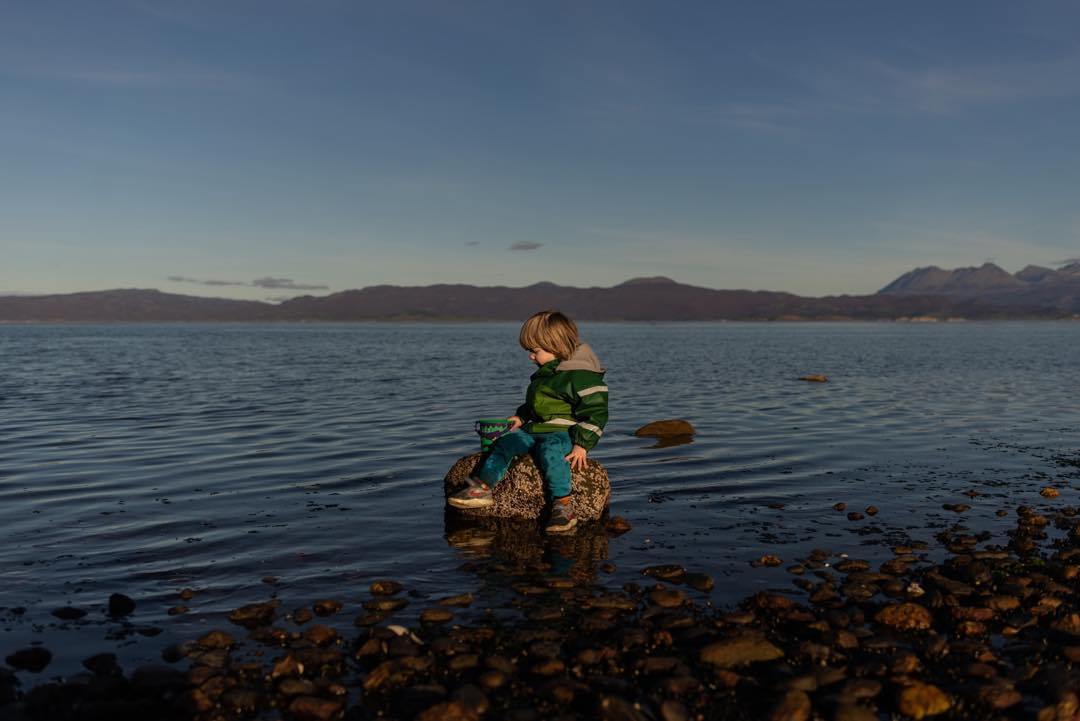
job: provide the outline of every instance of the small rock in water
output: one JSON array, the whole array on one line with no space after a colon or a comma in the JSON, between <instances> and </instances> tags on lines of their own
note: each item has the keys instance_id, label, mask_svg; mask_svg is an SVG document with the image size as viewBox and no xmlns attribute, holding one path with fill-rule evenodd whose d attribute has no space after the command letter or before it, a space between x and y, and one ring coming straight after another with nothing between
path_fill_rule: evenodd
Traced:
<instances>
[{"instance_id":1,"label":"small rock in water","mask_svg":"<svg viewBox=\"0 0 1080 721\"><path fill-rule=\"evenodd\" d=\"M184 588L177 594L181 600L188 601L194 597L195 593L192 589L188 588Z\"/></svg>"},{"instance_id":2,"label":"small rock in water","mask_svg":"<svg viewBox=\"0 0 1080 721\"><path fill-rule=\"evenodd\" d=\"M692 588L702 592L708 592L714 588L714 581L712 577L706 574L693 572L695 573L686 573L683 578L684 582Z\"/></svg>"},{"instance_id":3,"label":"small rock in water","mask_svg":"<svg viewBox=\"0 0 1080 721\"><path fill-rule=\"evenodd\" d=\"M1040 495L1046 498L1056 498L1060 496L1060 493L1058 489L1053 487L1045 487L1040 491Z\"/></svg>"},{"instance_id":4,"label":"small rock in water","mask_svg":"<svg viewBox=\"0 0 1080 721\"><path fill-rule=\"evenodd\" d=\"M323 617L329 616L334 614L341 610L343 606L342 602L332 599L317 600L313 605L313 609L316 615Z\"/></svg>"},{"instance_id":5,"label":"small rock in water","mask_svg":"<svg viewBox=\"0 0 1080 721\"><path fill-rule=\"evenodd\" d=\"M303 625L312 620L313 614L309 608L305 607L302 607L295 610L292 615L292 621L298 625Z\"/></svg>"},{"instance_id":6,"label":"small rock in water","mask_svg":"<svg viewBox=\"0 0 1080 721\"><path fill-rule=\"evenodd\" d=\"M169 608L167 612L168 615L180 615L188 613L189 609L186 605L178 605Z\"/></svg>"},{"instance_id":7,"label":"small rock in water","mask_svg":"<svg viewBox=\"0 0 1080 721\"><path fill-rule=\"evenodd\" d=\"M807 374L809 375L800 376L798 380L810 382L823 383L828 382L828 377L822 374Z\"/></svg>"},{"instance_id":8,"label":"small rock in water","mask_svg":"<svg viewBox=\"0 0 1080 721\"><path fill-rule=\"evenodd\" d=\"M384 596L392 596L402 591L404 587L401 583L391 580L377 580L370 584L370 591L373 595Z\"/></svg>"},{"instance_id":9,"label":"small rock in water","mask_svg":"<svg viewBox=\"0 0 1080 721\"><path fill-rule=\"evenodd\" d=\"M85 610L68 606L55 609L51 613L53 616L62 620L74 620L81 619L88 614Z\"/></svg>"},{"instance_id":10,"label":"small rock in water","mask_svg":"<svg viewBox=\"0 0 1080 721\"><path fill-rule=\"evenodd\" d=\"M235 639L228 633L218 630L213 630L198 639L197 644L204 649L226 649L234 647L236 644Z\"/></svg>"},{"instance_id":11,"label":"small rock in water","mask_svg":"<svg viewBox=\"0 0 1080 721\"><path fill-rule=\"evenodd\" d=\"M129 615L135 610L136 606L135 602L129 597L123 594L115 593L108 598L108 615L114 617L119 617Z\"/></svg>"},{"instance_id":12,"label":"small rock in water","mask_svg":"<svg viewBox=\"0 0 1080 721\"><path fill-rule=\"evenodd\" d=\"M832 507L835 511L839 512L843 512L847 507L846 503L842 502L836 502Z\"/></svg>"},{"instance_id":13,"label":"small rock in water","mask_svg":"<svg viewBox=\"0 0 1080 721\"><path fill-rule=\"evenodd\" d=\"M782 559L774 555L765 555L751 562L752 567L775 567L782 564Z\"/></svg>"},{"instance_id":14,"label":"small rock in water","mask_svg":"<svg viewBox=\"0 0 1080 721\"><path fill-rule=\"evenodd\" d=\"M278 600L269 602L248 604L234 610L228 617L232 623L251 629L271 624L276 616L276 609L279 604Z\"/></svg>"},{"instance_id":15,"label":"small rock in water","mask_svg":"<svg viewBox=\"0 0 1080 721\"><path fill-rule=\"evenodd\" d=\"M637 429L634 433L635 436L642 437L659 437L692 435L696 433L694 426L688 421L681 419L669 419L651 422Z\"/></svg>"},{"instance_id":16,"label":"small rock in water","mask_svg":"<svg viewBox=\"0 0 1080 721\"><path fill-rule=\"evenodd\" d=\"M617 535L623 534L631 530L631 525L628 520L620 516L614 516L609 519L605 527L608 532Z\"/></svg>"},{"instance_id":17,"label":"small rock in water","mask_svg":"<svg viewBox=\"0 0 1080 721\"><path fill-rule=\"evenodd\" d=\"M96 675L101 676L114 676L121 674L121 669L118 664L116 655L111 653L100 653L83 660L81 665Z\"/></svg>"},{"instance_id":18,"label":"small rock in water","mask_svg":"<svg viewBox=\"0 0 1080 721\"><path fill-rule=\"evenodd\" d=\"M52 660L52 653L43 647L29 647L31 648L22 649L6 657L5 662L13 668L37 673L43 670Z\"/></svg>"},{"instance_id":19,"label":"small rock in water","mask_svg":"<svg viewBox=\"0 0 1080 721\"><path fill-rule=\"evenodd\" d=\"M685 570L682 566L674 564L665 564L663 565L649 566L642 570L642 574L648 576L669 581L681 581L685 575Z\"/></svg>"}]
</instances>

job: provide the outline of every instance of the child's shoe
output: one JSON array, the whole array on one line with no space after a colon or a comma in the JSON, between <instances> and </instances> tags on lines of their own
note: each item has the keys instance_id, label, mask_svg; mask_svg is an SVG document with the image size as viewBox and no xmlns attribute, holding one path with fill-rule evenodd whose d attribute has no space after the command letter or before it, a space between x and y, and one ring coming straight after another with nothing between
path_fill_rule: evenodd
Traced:
<instances>
[{"instance_id":1,"label":"child's shoe","mask_svg":"<svg viewBox=\"0 0 1080 721\"><path fill-rule=\"evenodd\" d=\"M468 485L462 490L450 495L447 500L450 505L459 508L477 508L488 507L494 504L493 496L491 488L481 481L470 479Z\"/></svg>"},{"instance_id":2,"label":"child's shoe","mask_svg":"<svg viewBox=\"0 0 1080 721\"><path fill-rule=\"evenodd\" d=\"M549 518L545 527L545 531L549 533L553 533L569 531L576 525L577 521L572 504L567 496L565 499L557 499L553 502Z\"/></svg>"}]
</instances>

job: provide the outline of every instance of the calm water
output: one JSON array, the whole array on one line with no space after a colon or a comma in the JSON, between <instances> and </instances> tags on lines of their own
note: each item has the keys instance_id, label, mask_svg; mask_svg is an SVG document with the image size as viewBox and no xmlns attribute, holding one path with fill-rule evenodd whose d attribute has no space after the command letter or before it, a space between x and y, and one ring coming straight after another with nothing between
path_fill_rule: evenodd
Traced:
<instances>
[{"instance_id":1,"label":"calm water","mask_svg":"<svg viewBox=\"0 0 1080 721\"><path fill-rule=\"evenodd\" d=\"M421 596L480 590L482 603L498 606L499 594L470 563L508 542L506 535L460 532L445 521L440 479L454 460L478 446L471 421L515 409L532 367L516 343L517 324L190 325L0 326L0 652L41 640L58 656L44 675L69 673L91 652L115 650L128 665L155 659L162 645L200 633L237 605L277 595L288 609L325 597L341 598L355 612L373 578L396 577ZM1051 481L1079 482L1077 468L1064 462L1079 457L1080 323L926 324L583 324L582 331L609 369L612 421L594 456L608 467L613 485L612 512L630 519L633 531L609 540L593 534L592 559L617 565L604 582L639 580L643 565L677 562L719 578L712 600L724 604L764 587L793 589L783 569L752 569L747 562L769 552L790 562L814 546L871 559L888 556L887 544L912 539L932 541L934 529L958 522L941 504L965 501L974 507L961 519L974 529L1001 530L1013 521L993 514L1005 501L1043 505L1037 490ZM700 432L690 445L660 448L631 434L644 422L673 416L691 420ZM139 608L127 624L106 620L102 608L110 592L135 597ZM854 523L830 507L839 500L858 510L873 503L878 516ZM198 590L187 616L166 616L184 586ZM68 604L90 611L81 622L60 622L48 612ZM512 539L551 555L542 537L518 534ZM832 382L814 385L793 380L805 373L826 373ZM1077 503L1070 487L1056 503Z\"/></svg>"}]
</instances>

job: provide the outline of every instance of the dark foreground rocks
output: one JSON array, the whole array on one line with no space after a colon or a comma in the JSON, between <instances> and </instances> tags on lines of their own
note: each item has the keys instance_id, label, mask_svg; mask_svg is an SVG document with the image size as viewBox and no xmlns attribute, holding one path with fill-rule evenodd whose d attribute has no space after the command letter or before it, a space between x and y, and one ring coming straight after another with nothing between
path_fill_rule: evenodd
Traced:
<instances>
[{"instance_id":1,"label":"dark foreground rocks","mask_svg":"<svg viewBox=\"0 0 1080 721\"><path fill-rule=\"evenodd\" d=\"M547 505L541 476L532 458L526 455L512 461L506 476L494 489L494 505L487 508L460 510L465 515L483 517L538 519L546 512ZM586 469L572 473L573 503L577 517L581 520L596 520L600 518L610 502L610 484L606 470L599 462L589 459ZM444 480L444 492L447 497L465 487L470 476L474 474L485 455L478 453L461 458L451 467Z\"/></svg>"},{"instance_id":2,"label":"dark foreground rocks","mask_svg":"<svg viewBox=\"0 0 1080 721\"><path fill-rule=\"evenodd\" d=\"M354 591L282 614L276 601L244 607L230 628L211 630L181 647L173 667L142 668L127 679L109 658L87 659L92 676L23 690L12 673L0 672L0 718L65 720L185 718L200 721L283 718L310 721L392 719L673 721L687 719L870 721L888 719L1077 721L1080 712L1080 515L1073 507L1045 510L1015 508L1015 526L1002 538L969 533L961 525L938 530L935 545L918 541L892 547L893 557L879 564L815 549L788 568L797 591L760 591L733 608L715 608L708 602L711 577L669 562L642 568L632 581L617 585L606 582L609 531L599 523L584 524L578 534L549 540L531 524L498 523L447 530L447 541L460 549L477 584L452 595L432 599L394 579L377 579L362 594ZM779 582L785 569L768 570Z\"/></svg>"}]
</instances>

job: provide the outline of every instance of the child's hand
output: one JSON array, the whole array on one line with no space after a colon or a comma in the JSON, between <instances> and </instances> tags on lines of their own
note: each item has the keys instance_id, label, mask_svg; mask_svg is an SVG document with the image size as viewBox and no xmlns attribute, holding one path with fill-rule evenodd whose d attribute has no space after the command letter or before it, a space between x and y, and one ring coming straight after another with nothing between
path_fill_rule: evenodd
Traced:
<instances>
[{"instance_id":1,"label":"child's hand","mask_svg":"<svg viewBox=\"0 0 1080 721\"><path fill-rule=\"evenodd\" d=\"M587 465L587 450L580 446L574 444L572 451L564 457L569 463L572 470L584 470Z\"/></svg>"},{"instance_id":2,"label":"child's hand","mask_svg":"<svg viewBox=\"0 0 1080 721\"><path fill-rule=\"evenodd\" d=\"M522 419L517 416L510 416L507 420L511 421L512 425L509 431L514 431L522 427L523 423Z\"/></svg>"}]
</instances>

